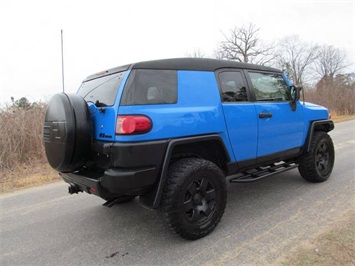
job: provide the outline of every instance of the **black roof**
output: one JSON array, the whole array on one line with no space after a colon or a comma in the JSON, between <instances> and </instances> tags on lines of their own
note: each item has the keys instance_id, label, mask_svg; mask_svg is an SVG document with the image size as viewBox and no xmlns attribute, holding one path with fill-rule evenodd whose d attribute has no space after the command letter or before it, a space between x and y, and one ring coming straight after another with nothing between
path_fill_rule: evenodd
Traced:
<instances>
[{"instance_id":1,"label":"black roof","mask_svg":"<svg viewBox=\"0 0 355 266\"><path fill-rule=\"evenodd\" d=\"M135 63L114 68L95 74L88 76L85 81L99 77L115 73L126 70L130 68L135 69L157 69L180 70L186 70L209 71L213 71L224 68L238 68L254 70L270 71L275 72L281 72L280 70L273 68L252 64L238 62L234 61L213 59L201 58L174 58L172 59L166 59L147 61Z\"/></svg>"},{"instance_id":2,"label":"black roof","mask_svg":"<svg viewBox=\"0 0 355 266\"><path fill-rule=\"evenodd\" d=\"M160 69L183 70L190 70L213 71L223 68L239 68L259 70L270 71L275 71L280 72L280 70L268 67L252 64L242 63L234 61L213 59L201 58L176 58L172 59L164 59L160 60L148 61L136 63L132 65L132 69Z\"/></svg>"}]
</instances>

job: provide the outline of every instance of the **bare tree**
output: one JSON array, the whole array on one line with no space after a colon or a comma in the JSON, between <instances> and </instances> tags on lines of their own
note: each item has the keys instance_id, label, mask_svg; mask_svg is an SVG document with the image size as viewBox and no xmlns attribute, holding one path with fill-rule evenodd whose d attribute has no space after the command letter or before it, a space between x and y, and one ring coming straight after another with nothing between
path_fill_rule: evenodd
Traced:
<instances>
[{"instance_id":1,"label":"bare tree","mask_svg":"<svg viewBox=\"0 0 355 266\"><path fill-rule=\"evenodd\" d=\"M192 53L187 53L186 55L187 57L202 58L206 58L206 54L199 49L194 50Z\"/></svg>"},{"instance_id":2,"label":"bare tree","mask_svg":"<svg viewBox=\"0 0 355 266\"><path fill-rule=\"evenodd\" d=\"M326 77L330 79L331 83L333 83L335 75L348 66L345 63L346 54L342 51L341 50L330 45L324 45L322 46L321 46L317 54L317 59L315 60L314 69L317 74L322 78Z\"/></svg>"},{"instance_id":3,"label":"bare tree","mask_svg":"<svg viewBox=\"0 0 355 266\"><path fill-rule=\"evenodd\" d=\"M235 60L241 62L250 63L267 64L271 62L275 57L272 51L273 47L262 42L258 36L259 30L261 30L251 23L247 26L235 27L231 30L229 35L222 33L225 39L225 40L221 42L215 54L218 59L222 59Z\"/></svg>"},{"instance_id":4,"label":"bare tree","mask_svg":"<svg viewBox=\"0 0 355 266\"><path fill-rule=\"evenodd\" d=\"M293 35L284 38L278 42L278 66L283 69L291 80L296 84L301 85L305 82L307 78L306 76L310 73L310 69L312 64L317 58L318 46L304 42L297 35Z\"/></svg>"}]
</instances>

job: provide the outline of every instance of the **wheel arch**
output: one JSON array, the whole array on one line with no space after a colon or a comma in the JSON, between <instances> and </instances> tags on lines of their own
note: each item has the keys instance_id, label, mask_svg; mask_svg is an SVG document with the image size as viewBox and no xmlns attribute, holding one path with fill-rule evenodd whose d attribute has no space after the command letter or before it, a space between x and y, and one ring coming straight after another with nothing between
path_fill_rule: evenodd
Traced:
<instances>
[{"instance_id":1,"label":"wheel arch","mask_svg":"<svg viewBox=\"0 0 355 266\"><path fill-rule=\"evenodd\" d=\"M214 163L226 174L228 170L227 165L230 161L230 157L224 145L223 141L219 135L215 134L213 135L201 136L197 136L178 139L173 139L169 141L162 165L159 177L157 182L153 189L146 195L141 196L141 202L150 208L157 209L160 205L161 198L164 187L169 166L173 162L181 158L186 158L190 157L201 158L208 160Z\"/></svg>"},{"instance_id":2,"label":"wheel arch","mask_svg":"<svg viewBox=\"0 0 355 266\"><path fill-rule=\"evenodd\" d=\"M310 150L312 138L314 134L315 131L320 131L329 132L334 129L334 124L332 120L319 120L317 121L311 121L307 137L305 144L304 151L309 152Z\"/></svg>"}]
</instances>

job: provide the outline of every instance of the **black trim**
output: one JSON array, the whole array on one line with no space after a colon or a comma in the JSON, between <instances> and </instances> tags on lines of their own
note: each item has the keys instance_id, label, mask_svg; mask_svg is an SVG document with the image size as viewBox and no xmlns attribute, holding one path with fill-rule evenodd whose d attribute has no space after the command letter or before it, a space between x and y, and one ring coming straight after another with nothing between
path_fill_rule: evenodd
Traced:
<instances>
[{"instance_id":1,"label":"black trim","mask_svg":"<svg viewBox=\"0 0 355 266\"><path fill-rule=\"evenodd\" d=\"M109 169L102 173L97 173L84 169L81 170L74 173L59 173L67 184L75 184L82 191L99 196L102 198L107 200L124 195L139 195L149 190L156 179L157 175L157 171L155 167L149 167L151 168L121 169Z\"/></svg>"},{"instance_id":2,"label":"black trim","mask_svg":"<svg viewBox=\"0 0 355 266\"><path fill-rule=\"evenodd\" d=\"M174 58L172 59L166 59L150 61L142 62L137 63L133 64L132 69L161 69L184 70L191 70L214 71L223 68L235 68L252 69L266 71L281 72L280 70L268 67L252 64L243 63L234 61L213 59L201 58Z\"/></svg>"},{"instance_id":3,"label":"black trim","mask_svg":"<svg viewBox=\"0 0 355 266\"><path fill-rule=\"evenodd\" d=\"M301 147L296 147L298 148L295 148L280 152L260 157L253 159L236 162L234 162L227 164L228 170L228 176L234 175L242 171L262 166L268 165L272 163L288 160L295 158L297 158L301 153Z\"/></svg>"},{"instance_id":4,"label":"black trim","mask_svg":"<svg viewBox=\"0 0 355 266\"><path fill-rule=\"evenodd\" d=\"M173 58L171 59L165 59L149 61L139 62L122 66L120 66L97 73L91 75L87 77L84 81L86 81L100 77L112 74L130 69L153 69L176 70L186 70L209 71L215 71L222 68L233 68L266 71L282 73L277 69L258 65L252 64L243 63L234 61L213 59L201 58Z\"/></svg>"},{"instance_id":5,"label":"black trim","mask_svg":"<svg viewBox=\"0 0 355 266\"><path fill-rule=\"evenodd\" d=\"M153 187L158 178L169 140L160 140L158 141L152 141L132 143L117 143L95 142L91 145L92 157L92 161L89 161L86 166L76 172L67 174L61 173L61 175L67 183L77 185L83 191L95 194L105 199L111 198L123 195L140 195L146 192ZM97 193L90 192L90 186L96 189ZM100 164L99 158L103 158Z\"/></svg>"},{"instance_id":6,"label":"black trim","mask_svg":"<svg viewBox=\"0 0 355 266\"><path fill-rule=\"evenodd\" d=\"M298 167L298 164L294 162L282 162L282 161L278 163L273 163L269 165L261 167L257 167L253 169L245 170L235 175L231 176L229 181L232 183L242 183L253 182L269 176L272 175L293 169L294 168Z\"/></svg>"},{"instance_id":7,"label":"black trim","mask_svg":"<svg viewBox=\"0 0 355 266\"><path fill-rule=\"evenodd\" d=\"M285 151L279 152L272 154L264 156L258 157L256 160L256 166L258 165L265 164L269 164L275 162L282 161L294 158L299 156L301 152L301 147L296 147L298 148L293 148Z\"/></svg>"},{"instance_id":8,"label":"black trim","mask_svg":"<svg viewBox=\"0 0 355 266\"><path fill-rule=\"evenodd\" d=\"M168 145L168 140L159 140L157 141L151 141L132 143L113 143L112 148L111 146L112 152L111 163L112 167L120 167L124 168L139 167L154 166L159 170L162 162L164 158L165 152Z\"/></svg>"},{"instance_id":9,"label":"black trim","mask_svg":"<svg viewBox=\"0 0 355 266\"><path fill-rule=\"evenodd\" d=\"M246 79L245 73L244 73L243 69L231 68L222 68L224 69L220 69L214 73L217 81L220 97L222 103L225 104L241 104L250 103L252 98L252 96L250 92L250 88L248 83ZM221 81L219 77L219 74L225 72L237 72L241 74L246 89L248 101L244 101L226 102L223 101L223 96L221 84Z\"/></svg>"},{"instance_id":10,"label":"black trim","mask_svg":"<svg viewBox=\"0 0 355 266\"><path fill-rule=\"evenodd\" d=\"M311 142L312 140L314 130L315 131L320 131L329 132L334 129L334 125L333 121L328 119L329 120L324 120L312 121L311 123L305 144L304 150L308 152L310 151Z\"/></svg>"},{"instance_id":11,"label":"black trim","mask_svg":"<svg viewBox=\"0 0 355 266\"><path fill-rule=\"evenodd\" d=\"M256 102L256 97L255 90L253 88L252 82L249 75L248 70L243 69L244 76L246 80L249 93L250 99L248 99L252 102ZM275 72L269 71L266 73L273 73Z\"/></svg>"},{"instance_id":12,"label":"black trim","mask_svg":"<svg viewBox=\"0 0 355 266\"><path fill-rule=\"evenodd\" d=\"M113 168L129 168L140 167L153 166L157 168L160 168L161 163L163 160L168 143L169 140L159 140L155 141L135 142L121 142L109 143L100 141L94 142L91 146L91 151L104 155L109 156L110 160L110 166Z\"/></svg>"},{"instance_id":13,"label":"black trim","mask_svg":"<svg viewBox=\"0 0 355 266\"><path fill-rule=\"evenodd\" d=\"M90 194L94 194L98 196L101 196L101 190L99 186L99 182L97 178L89 178L86 176L80 175L77 171L74 175L74 173L59 173L59 174L67 184L74 184L81 190L79 191L84 191ZM96 192L94 192L89 188L94 188Z\"/></svg>"},{"instance_id":14,"label":"black trim","mask_svg":"<svg viewBox=\"0 0 355 266\"><path fill-rule=\"evenodd\" d=\"M226 162L230 162L230 158L222 140L219 135L215 135L199 136L189 137L178 139L174 139L169 142L163 164L161 169L160 176L159 180L155 187L152 191L153 199L149 197L142 199L142 203L147 206L154 208L154 209L159 207L162 194L166 179L167 174L171 159L174 148L179 145L184 144L202 142L214 140L212 141L218 141L223 149L224 152L227 159Z\"/></svg>"},{"instance_id":15,"label":"black trim","mask_svg":"<svg viewBox=\"0 0 355 266\"><path fill-rule=\"evenodd\" d=\"M254 102L261 103L265 102L280 103L289 102L290 104L290 100L280 101L258 101L256 97L256 93L254 88L253 85L252 81L250 77L249 72L260 73L273 74L282 74L282 72L273 70L268 70L250 69L244 69L243 71L248 85L251 97L251 101ZM286 85L287 85L287 83L283 76L281 75L283 80L284 80ZM292 108L292 105L291 108L294 111Z\"/></svg>"}]
</instances>

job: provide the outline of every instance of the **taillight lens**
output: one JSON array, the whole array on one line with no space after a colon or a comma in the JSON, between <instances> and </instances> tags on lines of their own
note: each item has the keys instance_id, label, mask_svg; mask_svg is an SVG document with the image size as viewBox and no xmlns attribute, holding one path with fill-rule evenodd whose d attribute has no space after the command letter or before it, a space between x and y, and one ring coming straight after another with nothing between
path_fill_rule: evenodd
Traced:
<instances>
[{"instance_id":1,"label":"taillight lens","mask_svg":"<svg viewBox=\"0 0 355 266\"><path fill-rule=\"evenodd\" d=\"M119 135L134 134L145 133L151 130L152 125L151 121L148 117L144 116L136 115L125 115L123 116L119 116L117 117L116 128L116 134Z\"/></svg>"}]
</instances>

